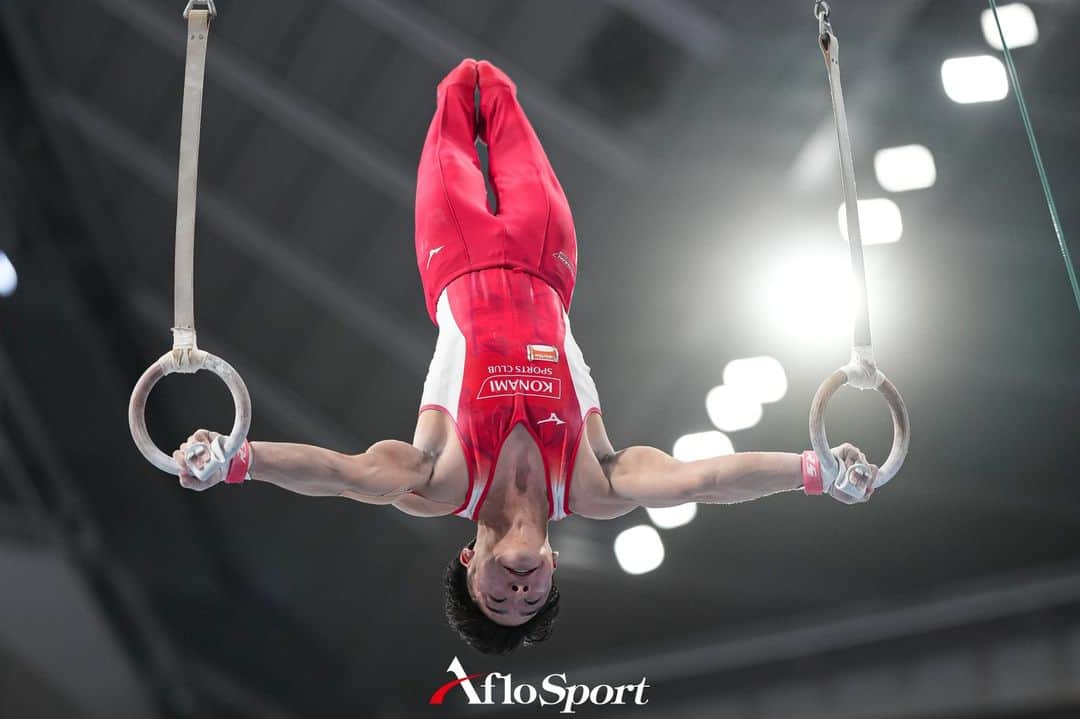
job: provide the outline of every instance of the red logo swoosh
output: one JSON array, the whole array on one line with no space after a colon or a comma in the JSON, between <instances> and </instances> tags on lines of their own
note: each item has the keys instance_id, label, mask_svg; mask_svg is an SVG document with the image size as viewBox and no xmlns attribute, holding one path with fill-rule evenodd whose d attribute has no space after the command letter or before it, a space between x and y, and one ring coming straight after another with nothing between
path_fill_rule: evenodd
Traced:
<instances>
[{"instance_id":1,"label":"red logo swoosh","mask_svg":"<svg viewBox=\"0 0 1080 719\"><path fill-rule=\"evenodd\" d=\"M486 676L489 673L478 673L454 680L444 685L434 692L429 701L429 705L441 705L447 693L453 688L464 682L472 679Z\"/></svg>"}]
</instances>

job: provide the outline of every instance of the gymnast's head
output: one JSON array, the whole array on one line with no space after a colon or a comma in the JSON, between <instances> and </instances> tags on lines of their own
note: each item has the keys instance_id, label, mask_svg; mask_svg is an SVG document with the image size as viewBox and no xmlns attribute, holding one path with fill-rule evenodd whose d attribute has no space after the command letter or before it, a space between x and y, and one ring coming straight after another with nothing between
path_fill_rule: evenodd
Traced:
<instances>
[{"instance_id":1,"label":"gymnast's head","mask_svg":"<svg viewBox=\"0 0 1080 719\"><path fill-rule=\"evenodd\" d=\"M529 646L550 638L559 609L559 593L553 579L558 556L546 541L537 549L531 549L509 537L489 542L484 532L478 532L478 537L461 550L447 565L445 577L445 611L449 624L470 646L485 654L507 654L522 646Z\"/></svg>"}]
</instances>

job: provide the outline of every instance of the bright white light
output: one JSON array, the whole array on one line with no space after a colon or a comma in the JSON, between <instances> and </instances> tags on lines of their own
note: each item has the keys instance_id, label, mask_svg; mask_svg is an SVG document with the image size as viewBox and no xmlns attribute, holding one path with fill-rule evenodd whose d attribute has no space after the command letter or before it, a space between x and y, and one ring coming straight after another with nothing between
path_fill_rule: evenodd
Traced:
<instances>
[{"instance_id":1,"label":"bright white light","mask_svg":"<svg viewBox=\"0 0 1080 719\"><path fill-rule=\"evenodd\" d=\"M928 148L921 145L914 144L878 150L874 158L875 174L880 185L889 192L900 192L931 187L936 181L936 167L933 155Z\"/></svg>"},{"instance_id":2,"label":"bright white light","mask_svg":"<svg viewBox=\"0 0 1080 719\"><path fill-rule=\"evenodd\" d=\"M623 531L616 538L614 544L614 551L620 567L627 573L637 575L649 572L660 566L664 558L664 547L659 534L653 527L646 525L639 525Z\"/></svg>"},{"instance_id":3,"label":"bright white light","mask_svg":"<svg viewBox=\"0 0 1080 719\"><path fill-rule=\"evenodd\" d=\"M762 308L766 321L798 342L801 348L834 346L837 341L849 340L853 319L853 287L847 249L837 241L832 248L822 247L791 251L778 256L769 264L762 281L757 287L758 306Z\"/></svg>"},{"instance_id":4,"label":"bright white light","mask_svg":"<svg viewBox=\"0 0 1080 719\"><path fill-rule=\"evenodd\" d=\"M879 244L895 243L901 239L903 231L902 217L899 207L892 200L885 198L858 200L859 220L863 246ZM838 210L838 222L842 236L845 240L849 239L846 212L846 203L842 203Z\"/></svg>"},{"instance_id":5,"label":"bright white light","mask_svg":"<svg viewBox=\"0 0 1080 719\"><path fill-rule=\"evenodd\" d=\"M18 281L17 273L14 266L6 254L0 250L0 297L7 297L12 295L15 291L17 287Z\"/></svg>"},{"instance_id":6,"label":"bright white light","mask_svg":"<svg viewBox=\"0 0 1080 719\"><path fill-rule=\"evenodd\" d=\"M734 453L734 448L730 439L723 432L713 431L709 431L684 435L678 438L674 444L672 453L675 459L685 462L701 460Z\"/></svg>"},{"instance_id":7,"label":"bright white light","mask_svg":"<svg viewBox=\"0 0 1080 719\"><path fill-rule=\"evenodd\" d=\"M733 360L726 365L723 371L723 384L742 390L760 403L769 403L778 401L785 396L788 385L785 372L780 362L772 357L763 356Z\"/></svg>"},{"instance_id":8,"label":"bright white light","mask_svg":"<svg viewBox=\"0 0 1080 719\"><path fill-rule=\"evenodd\" d=\"M697 504L692 502L665 508L647 508L646 512L654 524L661 529L673 529L687 524L694 519L697 513Z\"/></svg>"},{"instance_id":9,"label":"bright white light","mask_svg":"<svg viewBox=\"0 0 1080 719\"><path fill-rule=\"evenodd\" d=\"M720 385L710 390L706 397L706 408L709 418L717 428L729 432L748 428L757 424L762 416L762 408L760 403L744 390L727 385Z\"/></svg>"},{"instance_id":10,"label":"bright white light","mask_svg":"<svg viewBox=\"0 0 1080 719\"><path fill-rule=\"evenodd\" d=\"M998 7L998 17L1001 23L1001 28L1010 49L1032 45L1036 43L1039 36L1037 23L1034 14L1028 5L1021 3L1015 3ZM985 39L991 47L997 50L1004 50L992 10L987 9L982 11L981 24Z\"/></svg>"},{"instance_id":11,"label":"bright white light","mask_svg":"<svg viewBox=\"0 0 1080 719\"><path fill-rule=\"evenodd\" d=\"M1009 85L1004 65L998 58L988 55L953 58L947 60L942 64L941 73L944 89L949 98L955 102L963 104L1003 100L1008 95Z\"/></svg>"}]
</instances>

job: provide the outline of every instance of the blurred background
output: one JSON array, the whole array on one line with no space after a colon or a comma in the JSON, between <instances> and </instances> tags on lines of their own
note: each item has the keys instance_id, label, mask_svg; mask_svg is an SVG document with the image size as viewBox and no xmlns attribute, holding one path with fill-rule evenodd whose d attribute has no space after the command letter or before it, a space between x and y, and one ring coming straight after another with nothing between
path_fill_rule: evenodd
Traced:
<instances>
[{"instance_id":1,"label":"blurred background","mask_svg":"<svg viewBox=\"0 0 1080 719\"><path fill-rule=\"evenodd\" d=\"M915 434L903 473L867 505L853 508L793 493L737 507L689 507L595 523L574 517L551 528L564 607L551 641L507 658L479 656L455 637L442 618L441 570L473 530L458 518L425 520L342 500L301 498L261 484L191 494L141 459L126 430L127 396L143 369L170 347L173 236L185 27L181 0L7 0L0 12L0 717L386 717L528 715L535 707L470 707L456 690L439 709L426 705L456 656L468 672L511 672L522 682L565 671L571 683L631 683L647 677L649 705L603 709L609 716L871 719L1055 718L1080 716L1080 436L1080 325L986 4L972 0L833 3L863 207L871 315L878 360L908 402ZM238 367L254 398L253 438L313 443L353 453L382 438L410 439L435 333L425 314L412 244L414 174L439 79L464 56L491 59L511 73L570 199L580 240L579 282L571 315L616 445L651 444L686 458L733 451L806 449L808 404L820 380L848 359L847 246L837 221L841 195L828 88L809 0L462 0L220 0L210 42L200 184L195 300L200 344ZM1066 229L1079 227L1080 1L1033 0L1001 10ZM196 427L228 428L233 412L226 390L211 376L172 376L153 393L147 416L159 446L174 447ZM881 398L845 389L829 408L830 439L854 442L881 461L892 433Z\"/></svg>"}]
</instances>

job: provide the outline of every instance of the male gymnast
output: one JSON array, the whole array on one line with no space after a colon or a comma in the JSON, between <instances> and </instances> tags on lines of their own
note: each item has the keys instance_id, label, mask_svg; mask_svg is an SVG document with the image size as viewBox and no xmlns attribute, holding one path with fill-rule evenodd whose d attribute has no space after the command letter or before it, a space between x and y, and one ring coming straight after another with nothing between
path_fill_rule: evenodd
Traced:
<instances>
[{"instance_id":1,"label":"male gymnast","mask_svg":"<svg viewBox=\"0 0 1080 719\"><path fill-rule=\"evenodd\" d=\"M476 522L476 537L450 561L445 578L447 620L465 641L484 653L504 653L548 638L560 604L553 577L559 555L548 543L548 523L574 514L591 519L611 519L641 507L669 507L687 502L734 503L799 489L850 503L869 499L877 469L853 478L865 495L858 501L835 489L835 477L822 477L815 454L748 452L684 463L650 446L614 450L602 420L596 387L570 328L568 313L578 268L575 232L569 204L537 136L517 100L515 83L491 63L466 59L438 85L436 108L418 166L414 243L428 311L439 330L412 442L382 440L361 454L348 455L312 446L265 442L246 443L228 467L200 482L191 472L189 447L221 441L218 434L200 429L174 453L185 489L204 490L221 482L264 481L307 496L338 496L392 507L418 517L456 515ZM486 142L497 210L491 211L475 143ZM833 450L842 469L868 461L857 448L845 444Z\"/></svg>"}]
</instances>

